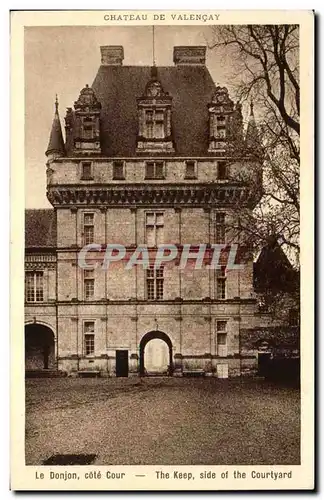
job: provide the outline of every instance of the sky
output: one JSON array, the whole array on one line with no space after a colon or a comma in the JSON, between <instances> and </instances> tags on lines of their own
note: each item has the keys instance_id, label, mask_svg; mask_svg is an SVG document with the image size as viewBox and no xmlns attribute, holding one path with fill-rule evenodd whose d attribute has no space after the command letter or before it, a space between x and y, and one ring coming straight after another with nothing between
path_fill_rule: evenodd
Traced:
<instances>
[{"instance_id":1,"label":"sky","mask_svg":"<svg viewBox=\"0 0 324 500\"><path fill-rule=\"evenodd\" d=\"M64 118L67 107L72 107L79 95L81 89L87 84L91 85L100 65L100 45L122 45L124 49L124 65L151 65L153 57L152 26L124 27L109 27L103 26L95 27L64 26L60 27L25 27L25 202L26 208L51 208L46 196L46 151L54 113L55 94L58 94L60 117L64 134ZM155 58L157 66L173 65L173 47L177 45L208 45L213 39L213 26L196 25L198 26L155 26ZM216 84L228 87L230 95L233 90L233 72L230 56L220 49L207 50L206 64Z\"/></svg>"}]
</instances>

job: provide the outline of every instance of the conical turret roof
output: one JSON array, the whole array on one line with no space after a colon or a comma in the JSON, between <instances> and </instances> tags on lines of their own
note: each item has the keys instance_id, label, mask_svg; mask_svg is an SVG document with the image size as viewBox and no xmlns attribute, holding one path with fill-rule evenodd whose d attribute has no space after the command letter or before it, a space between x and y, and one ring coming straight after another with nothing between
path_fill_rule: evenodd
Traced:
<instances>
[{"instance_id":1,"label":"conical turret roof","mask_svg":"<svg viewBox=\"0 0 324 500\"><path fill-rule=\"evenodd\" d=\"M46 152L46 156L52 154L65 155L65 149L62 131L58 110L58 101L56 95L55 106L55 112L52 125L48 146Z\"/></svg>"},{"instance_id":2,"label":"conical turret roof","mask_svg":"<svg viewBox=\"0 0 324 500\"><path fill-rule=\"evenodd\" d=\"M250 113L247 127L245 139L246 147L251 150L257 152L255 153L260 153L261 149L262 149L261 145L259 132L257 127L253 109L254 107L253 102L251 102L250 107Z\"/></svg>"}]
</instances>

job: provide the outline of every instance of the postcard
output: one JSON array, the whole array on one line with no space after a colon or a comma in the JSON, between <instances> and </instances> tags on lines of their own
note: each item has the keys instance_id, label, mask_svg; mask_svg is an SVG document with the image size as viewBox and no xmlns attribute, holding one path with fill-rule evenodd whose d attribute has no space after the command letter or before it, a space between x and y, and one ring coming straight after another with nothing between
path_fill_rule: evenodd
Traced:
<instances>
[{"instance_id":1,"label":"postcard","mask_svg":"<svg viewBox=\"0 0 324 500\"><path fill-rule=\"evenodd\" d=\"M313 490L314 480L314 11L113 11L43 11L11 11L11 387L11 490L201 491L246 490Z\"/></svg>"}]
</instances>

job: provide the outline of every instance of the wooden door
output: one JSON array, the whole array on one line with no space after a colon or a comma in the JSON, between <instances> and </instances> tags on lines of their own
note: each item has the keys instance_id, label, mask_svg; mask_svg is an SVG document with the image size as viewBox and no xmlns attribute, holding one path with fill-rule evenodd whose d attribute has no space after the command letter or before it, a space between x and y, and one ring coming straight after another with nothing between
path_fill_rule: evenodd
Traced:
<instances>
[{"instance_id":1,"label":"wooden door","mask_svg":"<svg viewBox=\"0 0 324 500\"><path fill-rule=\"evenodd\" d=\"M128 350L116 350L116 376L119 377L128 377Z\"/></svg>"}]
</instances>

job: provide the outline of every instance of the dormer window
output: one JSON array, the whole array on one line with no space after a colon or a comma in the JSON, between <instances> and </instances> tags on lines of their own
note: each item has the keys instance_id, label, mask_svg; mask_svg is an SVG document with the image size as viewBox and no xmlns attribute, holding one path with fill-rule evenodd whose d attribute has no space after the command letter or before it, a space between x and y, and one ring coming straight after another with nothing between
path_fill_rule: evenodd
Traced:
<instances>
[{"instance_id":1,"label":"dormer window","mask_svg":"<svg viewBox=\"0 0 324 500\"><path fill-rule=\"evenodd\" d=\"M209 105L210 134L209 147L208 152L216 152L219 154L224 154L228 145L228 129L230 121L234 111L234 103L229 97L227 88L217 86L211 102Z\"/></svg>"},{"instance_id":2,"label":"dormer window","mask_svg":"<svg viewBox=\"0 0 324 500\"><path fill-rule=\"evenodd\" d=\"M94 90L87 85L82 89L78 99L74 104L74 118L70 109L68 109L66 121L67 125L67 132L70 141L73 141L74 149L74 154L101 154L100 137L100 120L101 104L97 99ZM73 134L71 137L72 129L72 123L73 125Z\"/></svg>"},{"instance_id":3,"label":"dormer window","mask_svg":"<svg viewBox=\"0 0 324 500\"><path fill-rule=\"evenodd\" d=\"M138 130L137 146L136 153L174 152L171 130L171 118L172 98L168 93L163 90L162 85L157 76L157 69L154 65L151 70L151 78L147 84L143 95L137 99L138 105L138 121L139 125Z\"/></svg>"}]
</instances>

